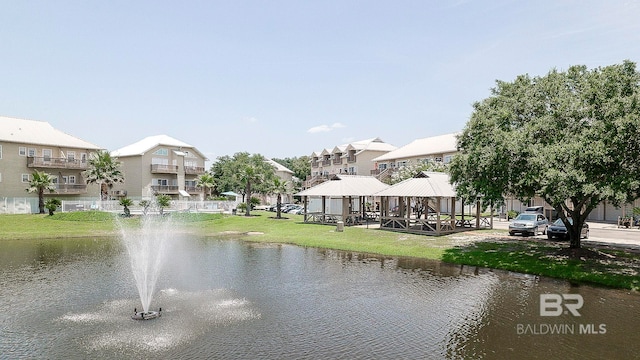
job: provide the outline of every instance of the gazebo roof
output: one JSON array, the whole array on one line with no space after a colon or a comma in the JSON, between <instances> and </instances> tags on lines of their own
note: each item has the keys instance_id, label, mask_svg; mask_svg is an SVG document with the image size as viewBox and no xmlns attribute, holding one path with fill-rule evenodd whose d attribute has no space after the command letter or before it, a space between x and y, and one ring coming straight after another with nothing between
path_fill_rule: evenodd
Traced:
<instances>
[{"instance_id":1,"label":"gazebo roof","mask_svg":"<svg viewBox=\"0 0 640 360\"><path fill-rule=\"evenodd\" d=\"M302 191L295 195L302 196L324 196L333 197L356 196L370 196L388 187L389 185L383 183L374 177L370 176L346 175L334 175L331 179L313 187Z\"/></svg>"},{"instance_id":2,"label":"gazebo roof","mask_svg":"<svg viewBox=\"0 0 640 360\"><path fill-rule=\"evenodd\" d=\"M414 177L393 185L374 194L376 196L418 197L456 197L455 188L449 183L449 174L438 172L420 172Z\"/></svg>"}]
</instances>

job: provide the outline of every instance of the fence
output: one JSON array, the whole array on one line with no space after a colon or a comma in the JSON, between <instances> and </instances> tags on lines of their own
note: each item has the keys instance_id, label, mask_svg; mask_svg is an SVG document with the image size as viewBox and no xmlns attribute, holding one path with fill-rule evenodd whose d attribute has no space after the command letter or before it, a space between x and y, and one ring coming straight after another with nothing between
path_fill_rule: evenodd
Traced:
<instances>
[{"instance_id":1,"label":"fence","mask_svg":"<svg viewBox=\"0 0 640 360\"><path fill-rule=\"evenodd\" d=\"M203 201L175 200L170 202L170 205L162 210L165 212L199 212L222 213L232 213L236 208L238 203L234 201ZM113 212L124 212L123 207L115 200L109 200L101 201L94 199L92 200L63 200L62 205L58 211L67 212L75 211L98 210ZM0 199L0 214L30 214L39 212L38 205L38 198L11 198L5 197ZM129 207L132 214L142 214L144 209L139 204L139 202L134 201L134 205ZM148 208L148 212L157 212L158 208L153 205Z\"/></svg>"}]
</instances>

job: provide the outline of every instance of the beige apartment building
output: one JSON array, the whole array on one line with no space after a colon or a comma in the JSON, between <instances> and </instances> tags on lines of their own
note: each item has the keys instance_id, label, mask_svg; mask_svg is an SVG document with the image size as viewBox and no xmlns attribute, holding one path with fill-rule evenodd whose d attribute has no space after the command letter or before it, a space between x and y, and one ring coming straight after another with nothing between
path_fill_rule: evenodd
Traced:
<instances>
[{"instance_id":1,"label":"beige apartment building","mask_svg":"<svg viewBox=\"0 0 640 360\"><path fill-rule=\"evenodd\" d=\"M405 145L381 155L372 159L373 163L373 169L370 174L376 176L382 181L389 179L392 173L399 168L413 164L418 164L422 162L431 162L447 164L452 160L457 151L457 133L451 133L442 135L417 139Z\"/></svg>"},{"instance_id":2,"label":"beige apartment building","mask_svg":"<svg viewBox=\"0 0 640 360\"><path fill-rule=\"evenodd\" d=\"M111 152L111 156L121 162L121 166L125 179L124 183L115 184L110 191L110 197L116 199L125 196L134 199L152 198L157 195L164 194L171 196L174 200L204 200L205 189L196 186L196 179L205 172L205 163L208 159L193 146L166 135L158 135L145 138L137 142Z\"/></svg>"},{"instance_id":3,"label":"beige apartment building","mask_svg":"<svg viewBox=\"0 0 640 360\"><path fill-rule=\"evenodd\" d=\"M340 174L345 175L364 175L369 176L373 165L373 159L396 149L396 147L383 141L379 138L373 138L371 139L363 140L324 149L320 151L316 151L311 154L311 175L306 180L304 184L304 188L309 188L325 181L332 175Z\"/></svg>"},{"instance_id":4,"label":"beige apartment building","mask_svg":"<svg viewBox=\"0 0 640 360\"><path fill-rule=\"evenodd\" d=\"M56 189L54 193L46 194L64 200L93 197L98 198L98 185L87 185L82 173L88 166L88 159L90 154L103 148L56 129L47 122L7 117L0 117L0 213L13 212L37 212L37 194L26 192L34 170L45 172L52 176ZM35 210L32 206L33 199L35 199Z\"/></svg>"}]
</instances>

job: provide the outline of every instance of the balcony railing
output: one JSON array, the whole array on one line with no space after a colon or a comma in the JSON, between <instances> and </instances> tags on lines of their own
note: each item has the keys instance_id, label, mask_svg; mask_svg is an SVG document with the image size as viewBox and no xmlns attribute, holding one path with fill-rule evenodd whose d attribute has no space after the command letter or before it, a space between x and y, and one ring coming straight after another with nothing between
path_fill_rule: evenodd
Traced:
<instances>
[{"instance_id":1,"label":"balcony railing","mask_svg":"<svg viewBox=\"0 0 640 360\"><path fill-rule=\"evenodd\" d=\"M203 193L205 188L203 187L189 186L185 186L185 191L191 194L199 194Z\"/></svg>"},{"instance_id":2,"label":"balcony railing","mask_svg":"<svg viewBox=\"0 0 640 360\"><path fill-rule=\"evenodd\" d=\"M317 168L319 165L319 161L312 161L311 163L311 167L313 168Z\"/></svg>"},{"instance_id":3,"label":"balcony railing","mask_svg":"<svg viewBox=\"0 0 640 360\"><path fill-rule=\"evenodd\" d=\"M151 186L152 190L156 193L165 194L177 194L179 189L180 188L176 185L155 185Z\"/></svg>"},{"instance_id":4,"label":"balcony railing","mask_svg":"<svg viewBox=\"0 0 640 360\"><path fill-rule=\"evenodd\" d=\"M331 159L326 159L322 161L322 165L330 165L331 163Z\"/></svg>"},{"instance_id":5,"label":"balcony railing","mask_svg":"<svg viewBox=\"0 0 640 360\"><path fill-rule=\"evenodd\" d=\"M337 164L338 165L342 164L343 160L342 162L342 158L334 158L333 160L333 164Z\"/></svg>"},{"instance_id":6,"label":"balcony railing","mask_svg":"<svg viewBox=\"0 0 640 360\"><path fill-rule=\"evenodd\" d=\"M151 172L154 173L164 173L177 174L178 172L178 166L176 165L155 164L152 164L151 167Z\"/></svg>"},{"instance_id":7,"label":"balcony railing","mask_svg":"<svg viewBox=\"0 0 640 360\"><path fill-rule=\"evenodd\" d=\"M186 166L184 167L185 173L186 174L196 174L198 175L203 174L205 173L205 169L204 167Z\"/></svg>"},{"instance_id":8,"label":"balcony railing","mask_svg":"<svg viewBox=\"0 0 640 360\"><path fill-rule=\"evenodd\" d=\"M87 169L87 161L79 159L56 158L50 157L27 157L27 166L31 168L46 168L69 169Z\"/></svg>"},{"instance_id":9,"label":"balcony railing","mask_svg":"<svg viewBox=\"0 0 640 360\"><path fill-rule=\"evenodd\" d=\"M58 195L62 195L69 194L67 195L86 194L87 192L87 185L79 184L56 184L56 189L54 193Z\"/></svg>"}]
</instances>

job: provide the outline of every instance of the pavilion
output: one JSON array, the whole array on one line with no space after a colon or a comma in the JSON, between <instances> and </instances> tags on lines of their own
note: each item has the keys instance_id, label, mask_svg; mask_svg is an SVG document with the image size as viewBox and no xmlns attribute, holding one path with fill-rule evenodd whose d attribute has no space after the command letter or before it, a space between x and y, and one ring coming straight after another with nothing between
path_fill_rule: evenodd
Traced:
<instances>
[{"instance_id":1,"label":"pavilion","mask_svg":"<svg viewBox=\"0 0 640 360\"><path fill-rule=\"evenodd\" d=\"M411 178L390 186L374 194L380 197L380 229L431 235L443 235L474 227L478 229L483 228L492 228L492 220L481 216L479 198L476 203L475 210L475 216L466 218L463 210L464 206L462 201L456 201L456 194L454 186L450 182L448 174L437 172L421 172ZM391 199L396 200L397 206L391 208ZM461 217L456 213L459 206Z\"/></svg>"}]
</instances>

